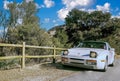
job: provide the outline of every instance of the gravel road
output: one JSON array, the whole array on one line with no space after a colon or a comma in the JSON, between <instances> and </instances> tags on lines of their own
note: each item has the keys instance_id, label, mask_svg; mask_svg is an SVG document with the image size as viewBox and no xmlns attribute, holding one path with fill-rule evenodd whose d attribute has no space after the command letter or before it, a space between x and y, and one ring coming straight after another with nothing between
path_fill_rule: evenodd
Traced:
<instances>
[{"instance_id":1,"label":"gravel road","mask_svg":"<svg viewBox=\"0 0 120 81\"><path fill-rule=\"evenodd\" d=\"M82 71L82 69L77 73L66 77L58 80L56 81L120 81L120 59L117 59L115 63L115 66L113 67L109 67L107 71L105 72L96 71L88 70L83 69Z\"/></svg>"},{"instance_id":2,"label":"gravel road","mask_svg":"<svg viewBox=\"0 0 120 81\"><path fill-rule=\"evenodd\" d=\"M108 72L103 72L91 70L78 68L74 67L69 67L63 68L61 64L60 63L52 64L51 63L45 64L40 65L42 64L40 64L32 66L27 67L24 69L23 70L19 69L3 70L0 71L0 81L120 81L120 59L117 59L115 63L115 66L113 67L109 67L107 71Z\"/></svg>"},{"instance_id":3,"label":"gravel road","mask_svg":"<svg viewBox=\"0 0 120 81\"><path fill-rule=\"evenodd\" d=\"M19 69L4 70L0 70L0 81L55 81L59 78L69 76L72 74L76 73L75 71L67 69L66 70L62 68L61 64L59 63L54 64L50 63L46 63L48 64L42 64L42 65L40 64L32 66L29 66L28 68L28 66L24 69L23 70Z\"/></svg>"}]
</instances>

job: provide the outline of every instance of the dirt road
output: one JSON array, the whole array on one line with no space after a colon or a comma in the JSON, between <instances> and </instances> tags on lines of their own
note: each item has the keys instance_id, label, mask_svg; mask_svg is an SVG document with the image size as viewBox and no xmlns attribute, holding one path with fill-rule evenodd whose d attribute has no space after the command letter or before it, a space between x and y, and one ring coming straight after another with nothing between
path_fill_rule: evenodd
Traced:
<instances>
[{"instance_id":1,"label":"dirt road","mask_svg":"<svg viewBox=\"0 0 120 81\"><path fill-rule=\"evenodd\" d=\"M115 63L115 66L113 67L109 67L107 71L108 72L103 72L91 70L84 69L73 67L71 67L63 68L61 64L60 63L54 64L49 63L49 64L36 65L27 67L24 69L23 70L17 69L6 70L0 71L0 81L120 81L120 59L117 59Z\"/></svg>"},{"instance_id":2,"label":"dirt road","mask_svg":"<svg viewBox=\"0 0 120 81\"><path fill-rule=\"evenodd\" d=\"M40 64L36 65L27 67L26 68L22 70L20 69L16 69L6 70L0 71L0 81L54 81L59 78L68 76L75 73L75 71L70 70L66 70L62 68L61 64L57 63L58 64L54 64L48 63L50 64L46 64L38 65Z\"/></svg>"},{"instance_id":3,"label":"dirt road","mask_svg":"<svg viewBox=\"0 0 120 81\"><path fill-rule=\"evenodd\" d=\"M95 71L91 70L87 70L83 69L82 71L82 69L77 73L66 77L62 79L56 80L59 81L120 81L120 59L117 59L115 63L115 66L113 67L109 67L107 71L105 72Z\"/></svg>"}]
</instances>

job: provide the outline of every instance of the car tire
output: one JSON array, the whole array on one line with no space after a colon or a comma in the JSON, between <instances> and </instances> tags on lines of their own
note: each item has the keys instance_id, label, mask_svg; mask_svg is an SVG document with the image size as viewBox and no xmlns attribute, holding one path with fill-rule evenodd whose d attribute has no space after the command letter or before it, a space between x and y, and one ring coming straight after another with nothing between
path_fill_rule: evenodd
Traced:
<instances>
[{"instance_id":1,"label":"car tire","mask_svg":"<svg viewBox=\"0 0 120 81\"><path fill-rule=\"evenodd\" d=\"M114 67L115 60L114 60L112 64L108 65L111 67ZM115 57L113 58L115 59Z\"/></svg>"},{"instance_id":2,"label":"car tire","mask_svg":"<svg viewBox=\"0 0 120 81\"><path fill-rule=\"evenodd\" d=\"M113 67L114 67L114 62L108 66Z\"/></svg>"},{"instance_id":3,"label":"car tire","mask_svg":"<svg viewBox=\"0 0 120 81\"><path fill-rule=\"evenodd\" d=\"M111 67L115 66L114 65L114 63L110 64Z\"/></svg>"}]
</instances>

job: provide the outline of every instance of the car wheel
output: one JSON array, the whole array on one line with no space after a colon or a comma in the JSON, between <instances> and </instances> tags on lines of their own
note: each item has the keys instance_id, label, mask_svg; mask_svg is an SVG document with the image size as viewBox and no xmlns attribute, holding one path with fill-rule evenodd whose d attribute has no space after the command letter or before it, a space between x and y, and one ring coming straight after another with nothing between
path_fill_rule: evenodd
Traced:
<instances>
[{"instance_id":1,"label":"car wheel","mask_svg":"<svg viewBox=\"0 0 120 81\"><path fill-rule=\"evenodd\" d=\"M113 67L114 65L114 63L110 64L109 66Z\"/></svg>"},{"instance_id":2,"label":"car wheel","mask_svg":"<svg viewBox=\"0 0 120 81\"><path fill-rule=\"evenodd\" d=\"M112 67L114 66L114 61L113 63L108 66Z\"/></svg>"},{"instance_id":3,"label":"car wheel","mask_svg":"<svg viewBox=\"0 0 120 81\"><path fill-rule=\"evenodd\" d=\"M111 67L113 67L114 66L115 60L114 60L112 64L108 65ZM115 57L113 58L115 59Z\"/></svg>"}]
</instances>

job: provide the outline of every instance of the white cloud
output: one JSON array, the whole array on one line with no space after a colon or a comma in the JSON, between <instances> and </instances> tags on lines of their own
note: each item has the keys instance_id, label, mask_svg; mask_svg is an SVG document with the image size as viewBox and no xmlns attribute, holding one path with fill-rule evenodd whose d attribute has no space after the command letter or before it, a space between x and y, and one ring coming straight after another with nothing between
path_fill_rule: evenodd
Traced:
<instances>
[{"instance_id":1,"label":"white cloud","mask_svg":"<svg viewBox=\"0 0 120 81\"><path fill-rule=\"evenodd\" d=\"M34 1L35 0L26 0L27 3Z\"/></svg>"},{"instance_id":2,"label":"white cloud","mask_svg":"<svg viewBox=\"0 0 120 81\"><path fill-rule=\"evenodd\" d=\"M54 6L55 2L54 4L54 1L50 0L44 0L44 3L47 8L51 8L50 7Z\"/></svg>"},{"instance_id":3,"label":"white cloud","mask_svg":"<svg viewBox=\"0 0 120 81\"><path fill-rule=\"evenodd\" d=\"M37 3L35 3L37 9L44 8L45 6L44 5L40 5ZM35 0L25 0L27 4L28 3L33 1Z\"/></svg>"},{"instance_id":4,"label":"white cloud","mask_svg":"<svg viewBox=\"0 0 120 81\"><path fill-rule=\"evenodd\" d=\"M89 10L85 10L88 11L90 13L94 11L96 11L96 9L87 9Z\"/></svg>"},{"instance_id":5,"label":"white cloud","mask_svg":"<svg viewBox=\"0 0 120 81\"><path fill-rule=\"evenodd\" d=\"M45 23L49 23L50 19L49 18L45 18L44 21Z\"/></svg>"},{"instance_id":6,"label":"white cloud","mask_svg":"<svg viewBox=\"0 0 120 81\"><path fill-rule=\"evenodd\" d=\"M110 10L110 3L105 3L103 6L99 5L96 6L97 10L105 12L109 12Z\"/></svg>"},{"instance_id":7,"label":"white cloud","mask_svg":"<svg viewBox=\"0 0 120 81\"><path fill-rule=\"evenodd\" d=\"M4 2L3 8L7 10L9 9L8 6L8 4L13 3L12 1L10 2L6 0L4 0L3 4Z\"/></svg>"},{"instance_id":8,"label":"white cloud","mask_svg":"<svg viewBox=\"0 0 120 81\"><path fill-rule=\"evenodd\" d=\"M56 13L58 13L58 17L62 20L64 20L64 19L67 15L70 10L66 8L64 8L60 10Z\"/></svg>"},{"instance_id":9,"label":"white cloud","mask_svg":"<svg viewBox=\"0 0 120 81\"><path fill-rule=\"evenodd\" d=\"M58 13L58 17L62 20L65 20L63 19L67 16L68 12L72 10L73 8L82 9L86 10L88 7L94 3L94 0L62 0L62 1L65 6L66 7L64 7L57 12Z\"/></svg>"},{"instance_id":10,"label":"white cloud","mask_svg":"<svg viewBox=\"0 0 120 81\"><path fill-rule=\"evenodd\" d=\"M72 9L78 7L79 8L83 7L87 7L91 5L93 2L93 0L63 0L63 4L67 7L65 8L69 8Z\"/></svg>"},{"instance_id":11,"label":"white cloud","mask_svg":"<svg viewBox=\"0 0 120 81\"><path fill-rule=\"evenodd\" d=\"M83 11L88 11L90 13L94 11L101 11L106 12L110 12L111 8L110 10L110 3L105 3L103 6L99 5L96 6L96 9L88 9Z\"/></svg>"},{"instance_id":12,"label":"white cloud","mask_svg":"<svg viewBox=\"0 0 120 81\"><path fill-rule=\"evenodd\" d=\"M44 8L45 6L44 5L40 5L36 3L35 4L37 9Z\"/></svg>"}]
</instances>

